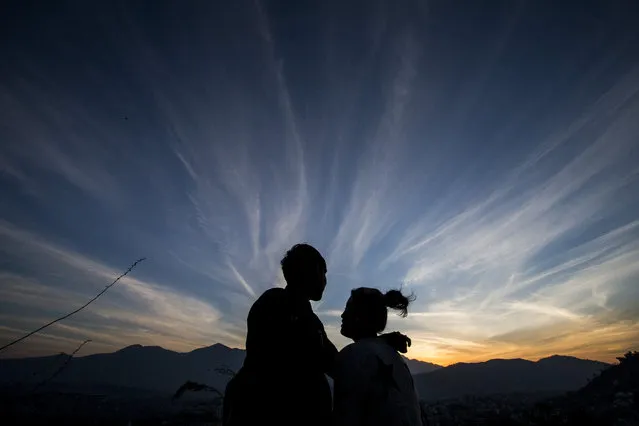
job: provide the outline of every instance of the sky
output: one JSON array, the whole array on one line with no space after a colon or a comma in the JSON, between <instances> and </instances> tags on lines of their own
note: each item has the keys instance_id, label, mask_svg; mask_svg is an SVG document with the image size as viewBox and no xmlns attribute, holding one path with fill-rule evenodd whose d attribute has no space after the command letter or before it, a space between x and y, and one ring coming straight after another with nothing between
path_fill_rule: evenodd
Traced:
<instances>
[{"instance_id":1,"label":"sky","mask_svg":"<svg viewBox=\"0 0 639 426\"><path fill-rule=\"evenodd\" d=\"M153 2L9 2L0 14L0 340L7 342L84 304L139 258L147 259L85 310L2 352L3 358L71 352L85 339L92 339L80 354L114 351L130 344L157 345L180 352L218 343L243 348L249 307L266 288L285 285L278 262L292 244L308 241L328 260L328 284L323 300L313 306L338 348L350 343L339 334L340 314L354 287L400 288L417 296L406 319L390 314L387 331L401 330L413 339L408 357L444 364L519 357L535 360L555 353L610 361L639 343L639 14L639 4L628 1L584 1L577 6L548 1L368 1L332 2L243 0L219 2L157 0Z\"/></svg>"}]
</instances>

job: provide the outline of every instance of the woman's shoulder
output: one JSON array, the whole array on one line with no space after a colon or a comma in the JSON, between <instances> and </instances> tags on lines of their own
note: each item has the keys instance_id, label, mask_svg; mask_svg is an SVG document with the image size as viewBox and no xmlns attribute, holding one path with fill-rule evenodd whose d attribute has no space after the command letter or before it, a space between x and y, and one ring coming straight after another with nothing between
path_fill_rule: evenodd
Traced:
<instances>
[{"instance_id":1,"label":"woman's shoulder","mask_svg":"<svg viewBox=\"0 0 639 426\"><path fill-rule=\"evenodd\" d=\"M360 360L364 362L368 360L376 365L381 361L387 364L396 363L405 363L400 354L383 340L385 339L379 338L364 339L355 343L350 344L343 349L345 360Z\"/></svg>"},{"instance_id":2,"label":"woman's shoulder","mask_svg":"<svg viewBox=\"0 0 639 426\"><path fill-rule=\"evenodd\" d=\"M373 348L373 343L375 339L363 339L356 342L353 342L347 345L342 349L340 353L349 354L354 354L358 353L371 351Z\"/></svg>"},{"instance_id":3,"label":"woman's shoulder","mask_svg":"<svg viewBox=\"0 0 639 426\"><path fill-rule=\"evenodd\" d=\"M360 377L366 376L375 364L375 353L367 342L359 341L345 346L338 354L336 360L336 381L345 380L355 380Z\"/></svg>"},{"instance_id":4,"label":"woman's shoulder","mask_svg":"<svg viewBox=\"0 0 639 426\"><path fill-rule=\"evenodd\" d=\"M359 341L351 343L343 348L337 358L343 362L364 363L368 360L378 358L380 349L377 339L363 339Z\"/></svg>"}]
</instances>

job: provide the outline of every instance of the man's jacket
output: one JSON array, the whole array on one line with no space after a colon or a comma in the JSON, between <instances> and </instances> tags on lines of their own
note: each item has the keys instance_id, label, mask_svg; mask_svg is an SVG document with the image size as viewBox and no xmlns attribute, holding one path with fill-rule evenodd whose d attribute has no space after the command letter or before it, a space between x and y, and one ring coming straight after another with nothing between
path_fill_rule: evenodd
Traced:
<instances>
[{"instance_id":1,"label":"man's jacket","mask_svg":"<svg viewBox=\"0 0 639 426\"><path fill-rule=\"evenodd\" d=\"M247 321L246 357L243 366L227 387L224 404L223 426L245 426L269 424L287 425L326 425L330 422L332 406L331 392L325 374L331 374L337 351L326 335L323 325L312 309L309 301L295 296L289 289L275 288L268 290L255 302L250 310Z\"/></svg>"}]
</instances>

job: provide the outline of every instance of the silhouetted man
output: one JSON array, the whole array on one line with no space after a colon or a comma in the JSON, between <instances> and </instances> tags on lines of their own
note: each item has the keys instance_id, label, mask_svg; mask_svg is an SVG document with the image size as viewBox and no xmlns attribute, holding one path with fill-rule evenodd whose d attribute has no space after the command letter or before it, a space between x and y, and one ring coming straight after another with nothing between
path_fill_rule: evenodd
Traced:
<instances>
[{"instance_id":1,"label":"silhouetted man","mask_svg":"<svg viewBox=\"0 0 639 426\"><path fill-rule=\"evenodd\" d=\"M265 291L250 309L247 322L246 357L243 367L227 387L224 409L224 424L230 426L243 426L268 424L289 425L325 425L329 422L332 405L330 387L324 374L329 374L338 351L327 337L322 323L312 310L310 300L317 301L321 299L326 285L326 263L320 253L309 244L298 244L291 248L281 261L282 272L287 283L286 288L273 288Z\"/></svg>"}]
</instances>

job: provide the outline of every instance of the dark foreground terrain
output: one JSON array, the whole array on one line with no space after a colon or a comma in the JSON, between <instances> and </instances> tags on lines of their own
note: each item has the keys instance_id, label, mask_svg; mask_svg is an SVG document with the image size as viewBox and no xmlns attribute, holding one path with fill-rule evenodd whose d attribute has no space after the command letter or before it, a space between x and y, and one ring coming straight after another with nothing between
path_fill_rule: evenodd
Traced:
<instances>
[{"instance_id":1,"label":"dark foreground terrain","mask_svg":"<svg viewBox=\"0 0 639 426\"><path fill-rule=\"evenodd\" d=\"M424 421L427 426L477 425L497 425L520 426L531 425L620 426L639 426L639 353L633 352L619 358L619 364L609 367L579 390L559 395L551 396L538 393L479 396L473 396L422 404Z\"/></svg>"},{"instance_id":2,"label":"dark foreground terrain","mask_svg":"<svg viewBox=\"0 0 639 426\"><path fill-rule=\"evenodd\" d=\"M210 387L203 389L191 382L190 390L169 392L112 385L92 385L89 392L86 384L64 383L61 378L42 386L6 384L0 389L0 410L3 414L3 425L63 424L68 425L218 425L223 395L216 388ZM584 386L574 391L544 390L466 395L449 398L427 399L422 402L424 425L429 426L478 425L509 425L513 426L536 425L639 425L639 354L635 352L619 358L620 362L604 369ZM495 368L496 363L488 363L490 370L498 379L503 372ZM457 377L460 368L452 368L452 377L464 384L464 379ZM442 369L437 369L437 381L443 380ZM478 371L486 370L486 364L477 365ZM508 371L512 375L518 372Z\"/></svg>"},{"instance_id":3,"label":"dark foreground terrain","mask_svg":"<svg viewBox=\"0 0 639 426\"><path fill-rule=\"evenodd\" d=\"M29 391L3 388L0 392L0 410L4 417L2 425L40 425L44 424L79 425L217 425L222 400L214 394L190 395L176 400L170 395L151 393L143 393L135 390L112 388L91 393L75 391L70 388L52 389L34 394Z\"/></svg>"}]
</instances>

